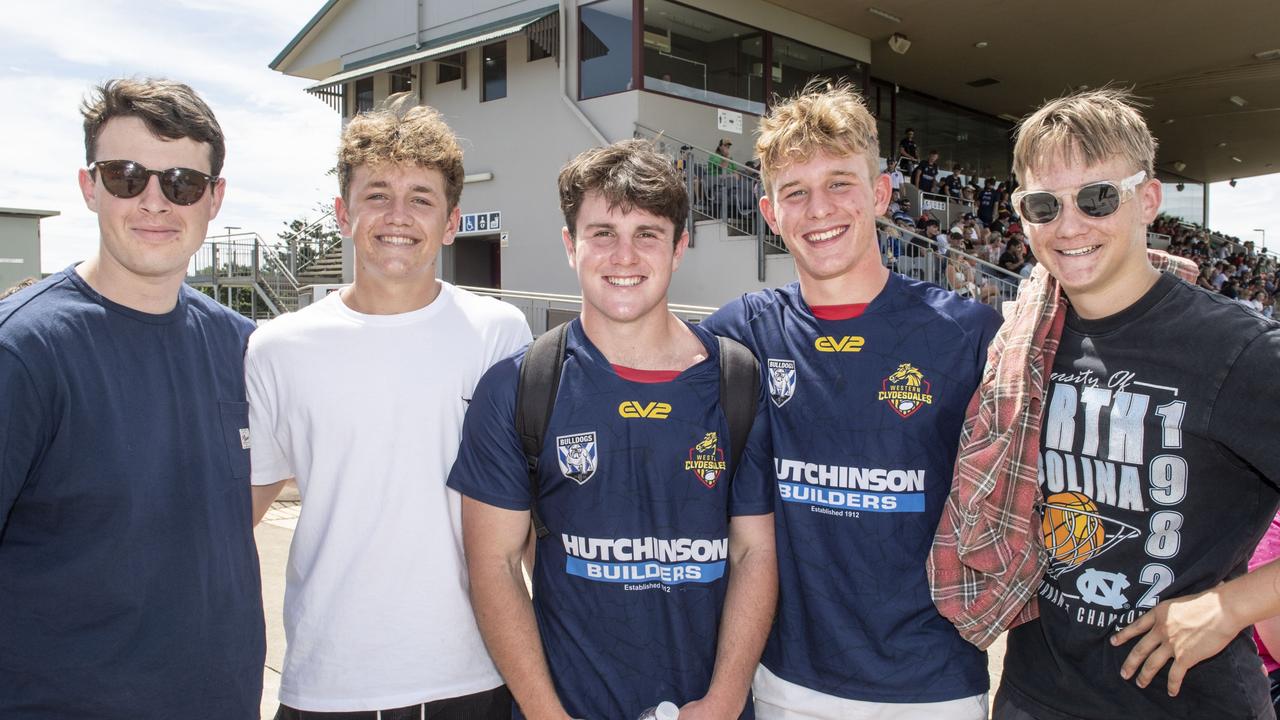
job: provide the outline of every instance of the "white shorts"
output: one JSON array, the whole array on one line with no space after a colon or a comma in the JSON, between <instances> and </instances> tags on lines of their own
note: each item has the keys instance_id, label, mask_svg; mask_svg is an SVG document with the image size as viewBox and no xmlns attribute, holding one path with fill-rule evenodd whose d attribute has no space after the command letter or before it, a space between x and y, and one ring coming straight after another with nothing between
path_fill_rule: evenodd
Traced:
<instances>
[{"instance_id":1,"label":"white shorts","mask_svg":"<svg viewBox=\"0 0 1280 720\"><path fill-rule=\"evenodd\" d=\"M754 708L757 720L988 720L988 698L986 693L954 700L929 703L889 703L852 700L825 694L787 681L777 676L762 665L758 665L752 688L755 700Z\"/></svg>"}]
</instances>

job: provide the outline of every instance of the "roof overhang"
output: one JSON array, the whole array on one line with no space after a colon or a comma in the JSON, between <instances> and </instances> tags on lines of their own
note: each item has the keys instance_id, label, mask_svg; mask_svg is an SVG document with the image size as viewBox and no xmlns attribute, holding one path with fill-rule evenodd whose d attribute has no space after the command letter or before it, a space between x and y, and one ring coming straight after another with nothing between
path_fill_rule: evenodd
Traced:
<instances>
[{"instance_id":1,"label":"roof overhang","mask_svg":"<svg viewBox=\"0 0 1280 720\"><path fill-rule=\"evenodd\" d=\"M983 0L968 2L921 2L917 0L767 0L872 40L872 76L934 97L995 116L1021 118L1049 99L1081 86L1098 87L1111 83L1132 88L1150 104L1144 115L1160 143L1157 166L1162 175L1198 182L1214 182L1280 172L1280 57L1269 59L1268 51L1280 50L1280 3L1275 0L1235 0L1227 4L1189 0L1076 0L1069 4ZM911 40L905 53L891 51L887 40L895 33ZM968 83L987 77L999 82L976 88Z\"/></svg>"},{"instance_id":2,"label":"roof overhang","mask_svg":"<svg viewBox=\"0 0 1280 720\"><path fill-rule=\"evenodd\" d=\"M320 96L328 96L337 93L344 82L401 68L454 54L475 46L492 42L521 33L532 24L557 12L559 6L550 6L498 22L485 25L438 39L422 47L410 46L378 57L367 59L352 67L344 67L342 71L325 78L313 86L306 88L307 92Z\"/></svg>"},{"instance_id":3,"label":"roof overhang","mask_svg":"<svg viewBox=\"0 0 1280 720\"><path fill-rule=\"evenodd\" d=\"M39 219L56 216L60 215L60 211L32 209L14 208L0 207L0 216L9 217L34 218Z\"/></svg>"}]
</instances>

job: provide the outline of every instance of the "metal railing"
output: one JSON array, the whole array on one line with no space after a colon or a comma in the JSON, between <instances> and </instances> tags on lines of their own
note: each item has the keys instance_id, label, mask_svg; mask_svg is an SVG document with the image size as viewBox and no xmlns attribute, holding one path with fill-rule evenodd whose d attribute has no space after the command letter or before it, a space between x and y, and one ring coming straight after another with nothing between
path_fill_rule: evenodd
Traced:
<instances>
[{"instance_id":1,"label":"metal railing","mask_svg":"<svg viewBox=\"0 0 1280 720\"><path fill-rule=\"evenodd\" d=\"M477 294L500 299L520 309L524 314L534 336L538 335L578 315L582 306L582 295L530 292L470 286L458 286L464 289ZM669 303L667 308L674 314L687 320L697 322L715 312L717 308L701 306Z\"/></svg>"},{"instance_id":2,"label":"metal railing","mask_svg":"<svg viewBox=\"0 0 1280 720\"><path fill-rule=\"evenodd\" d=\"M902 228L883 218L878 218L880 251L886 265L904 275L929 282L990 305L1001 311L1002 302L1015 300L1022 277L976 256L953 247L948 247L944 256L937 242L913 231Z\"/></svg>"},{"instance_id":3,"label":"metal railing","mask_svg":"<svg viewBox=\"0 0 1280 720\"><path fill-rule=\"evenodd\" d=\"M690 211L687 223L692 247L695 243L695 222L701 219L711 219L724 222L730 233L754 237L757 243L757 274L760 281L765 281L765 254L770 253L784 253L788 251L782 240L771 231L759 212L758 200L763 191L761 176L755 169L637 122L635 136L653 141L658 150L670 157L674 165L682 174L690 200Z\"/></svg>"},{"instance_id":4,"label":"metal railing","mask_svg":"<svg viewBox=\"0 0 1280 720\"><path fill-rule=\"evenodd\" d=\"M261 299L272 316L298 309L300 286L288 266L288 258L284 256L279 246L265 242L256 232L223 235L210 238L198 249L189 262L187 282L194 286L211 287L215 290L224 285L249 287Z\"/></svg>"},{"instance_id":5,"label":"metal railing","mask_svg":"<svg viewBox=\"0 0 1280 720\"><path fill-rule=\"evenodd\" d=\"M329 210L318 219L309 223L282 240L283 246L287 251L281 257L287 261L287 267L290 273L294 277L304 274L308 269L323 259L333 248L341 245L342 239L339 233L333 210ZM322 229L322 236L318 238L311 236L316 229Z\"/></svg>"}]
</instances>

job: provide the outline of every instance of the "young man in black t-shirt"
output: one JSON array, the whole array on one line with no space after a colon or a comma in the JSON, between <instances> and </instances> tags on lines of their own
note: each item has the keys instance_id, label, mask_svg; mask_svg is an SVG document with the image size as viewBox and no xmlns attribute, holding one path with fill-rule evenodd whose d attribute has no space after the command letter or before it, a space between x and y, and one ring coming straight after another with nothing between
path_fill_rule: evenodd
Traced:
<instances>
[{"instance_id":1,"label":"young man in black t-shirt","mask_svg":"<svg viewBox=\"0 0 1280 720\"><path fill-rule=\"evenodd\" d=\"M924 192L936 192L935 187L936 180L939 172L938 161L939 154L937 150L930 150L927 162L921 164L917 166L913 174L913 183L920 190Z\"/></svg>"},{"instance_id":2,"label":"young man in black t-shirt","mask_svg":"<svg viewBox=\"0 0 1280 720\"><path fill-rule=\"evenodd\" d=\"M977 196L977 215L984 225L989 226L994 220L999 194L995 188L993 179L987 178L985 181L985 186Z\"/></svg>"},{"instance_id":3,"label":"young man in black t-shirt","mask_svg":"<svg viewBox=\"0 0 1280 720\"><path fill-rule=\"evenodd\" d=\"M1043 502L1040 523L1050 564L1037 591L1039 618L1010 630L1002 683L993 714L997 720L1048 720L1124 718L1274 718L1264 675L1249 632L1251 623L1280 613L1280 564L1273 563L1246 575L1246 562L1280 503L1279 387L1269 375L1280 360L1280 326L1241 306L1154 269L1146 256L1145 229L1159 211L1163 192L1152 171L1156 144L1128 93L1099 89L1052 101L1020 124L1013 164L1025 186L1012 197L1038 259L1060 285L1069 303L1061 343L1046 381L1039 455L1039 479Z\"/></svg>"}]
</instances>

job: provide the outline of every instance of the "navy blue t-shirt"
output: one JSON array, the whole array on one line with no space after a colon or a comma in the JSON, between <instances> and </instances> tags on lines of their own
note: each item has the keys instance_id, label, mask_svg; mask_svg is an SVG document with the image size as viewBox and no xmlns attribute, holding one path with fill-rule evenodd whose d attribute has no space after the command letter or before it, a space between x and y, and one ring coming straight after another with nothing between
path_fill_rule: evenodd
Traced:
<instances>
[{"instance_id":1,"label":"navy blue t-shirt","mask_svg":"<svg viewBox=\"0 0 1280 720\"><path fill-rule=\"evenodd\" d=\"M984 188L978 195L978 208L977 213L978 217L984 224L988 225L993 221L998 194L993 188Z\"/></svg>"},{"instance_id":2,"label":"navy blue t-shirt","mask_svg":"<svg viewBox=\"0 0 1280 720\"><path fill-rule=\"evenodd\" d=\"M719 404L719 360L716 339L694 327L709 356L668 382L642 383L621 378L573 320L570 328L561 382L542 451L538 511L550 534L538 541L533 581L535 614L556 691L570 716L595 720L633 717L664 700L680 705L703 697L711 681L728 573L728 532L730 516L767 514L773 511L767 420L763 397L739 469L728 467L728 426ZM510 510L530 510L532 499L525 459L514 426L515 398L523 352L492 367L478 384L466 416L461 447L447 485L476 500ZM749 703L743 717L753 717Z\"/></svg>"},{"instance_id":3,"label":"navy blue t-shirt","mask_svg":"<svg viewBox=\"0 0 1280 720\"><path fill-rule=\"evenodd\" d=\"M770 395L769 404L777 494L775 515L780 583L778 617L761 662L782 679L837 697L873 702L937 702L980 694L989 688L985 655L963 639L932 604L924 566L950 485L960 430L967 405L980 380L988 345L1001 321L995 310L936 287L892 273L885 287L857 318L820 321L802 299L798 284L751 293L727 305L702 324L707 329L741 341L757 353Z\"/></svg>"},{"instance_id":4,"label":"navy blue t-shirt","mask_svg":"<svg viewBox=\"0 0 1280 720\"><path fill-rule=\"evenodd\" d=\"M253 324L184 285L175 308L162 316L139 312L104 299L70 268L0 302L0 718L258 718L265 646L258 561L252 531L243 352Z\"/></svg>"}]
</instances>

